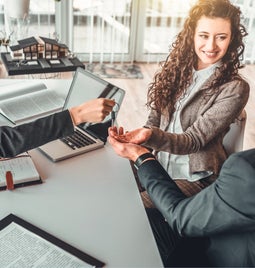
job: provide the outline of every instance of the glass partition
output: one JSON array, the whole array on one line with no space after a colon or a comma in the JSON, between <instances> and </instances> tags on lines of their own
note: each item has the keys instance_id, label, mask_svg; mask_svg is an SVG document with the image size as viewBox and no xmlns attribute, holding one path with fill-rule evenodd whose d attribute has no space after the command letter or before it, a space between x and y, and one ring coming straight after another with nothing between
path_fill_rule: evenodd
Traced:
<instances>
[{"instance_id":1,"label":"glass partition","mask_svg":"<svg viewBox=\"0 0 255 268\"><path fill-rule=\"evenodd\" d=\"M102 62L106 60L111 61L117 60L121 61L125 55L129 53L129 43L131 20L131 0L89 0L85 1L81 0L73 0L74 32L74 49L75 53L82 53L88 55L87 59L89 62L96 61Z\"/></svg>"},{"instance_id":2,"label":"glass partition","mask_svg":"<svg viewBox=\"0 0 255 268\"><path fill-rule=\"evenodd\" d=\"M10 37L10 44L15 44L19 40L27 37L34 36L42 36L54 38L56 34L55 33L55 0L46 0L42 1L32 0L28 1L28 14L20 14L24 11L20 11L18 7L22 6L23 0L18 0L11 1L7 0L0 0L0 19L1 35L3 36ZM12 1L14 2L12 7Z\"/></svg>"}]
</instances>

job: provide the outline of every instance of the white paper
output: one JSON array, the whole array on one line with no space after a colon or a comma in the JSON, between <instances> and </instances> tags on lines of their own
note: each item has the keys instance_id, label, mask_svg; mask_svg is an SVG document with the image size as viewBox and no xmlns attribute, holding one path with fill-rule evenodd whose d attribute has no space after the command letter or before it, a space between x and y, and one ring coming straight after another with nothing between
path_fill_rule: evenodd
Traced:
<instances>
[{"instance_id":1,"label":"white paper","mask_svg":"<svg viewBox=\"0 0 255 268\"><path fill-rule=\"evenodd\" d=\"M12 158L5 160L1 160L0 163L0 186L5 186L6 184L6 173L7 171L11 171L13 178L14 185L16 183L21 183L34 180L39 179L39 175L30 156L21 156L19 157Z\"/></svg>"},{"instance_id":2,"label":"white paper","mask_svg":"<svg viewBox=\"0 0 255 268\"><path fill-rule=\"evenodd\" d=\"M0 101L10 98L34 92L45 89L47 88L45 84L43 82L39 81L35 81L31 79L30 80L26 80L18 81L14 79L0 79Z\"/></svg>"},{"instance_id":3,"label":"white paper","mask_svg":"<svg viewBox=\"0 0 255 268\"><path fill-rule=\"evenodd\" d=\"M19 96L9 99L0 102L0 112L11 121L17 124L29 119L34 119L51 113L56 111L60 111L62 108L65 100L52 90L42 90L35 92Z\"/></svg>"},{"instance_id":4,"label":"white paper","mask_svg":"<svg viewBox=\"0 0 255 268\"><path fill-rule=\"evenodd\" d=\"M16 223L13 222L10 224L0 232L0 267L12 268L17 267L29 267L42 268L55 267L53 268L62 267L68 268L89 267L94 267L51 243L37 235L29 231Z\"/></svg>"}]
</instances>

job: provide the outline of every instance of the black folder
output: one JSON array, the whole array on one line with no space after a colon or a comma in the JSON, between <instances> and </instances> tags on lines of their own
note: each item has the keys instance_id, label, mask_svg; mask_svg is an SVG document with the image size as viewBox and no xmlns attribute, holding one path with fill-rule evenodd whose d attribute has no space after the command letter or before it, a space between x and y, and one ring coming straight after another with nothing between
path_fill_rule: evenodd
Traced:
<instances>
[{"instance_id":1,"label":"black folder","mask_svg":"<svg viewBox=\"0 0 255 268\"><path fill-rule=\"evenodd\" d=\"M91 265L95 267L102 267L106 264L101 261L83 252L67 243L48 233L28 222L24 220L19 217L12 214L10 214L4 218L0 221L0 234L3 229L13 222L20 226L24 228L28 231L39 236L46 241L69 253L74 256L83 261L87 264ZM1 259L0 262L1 264Z\"/></svg>"}]
</instances>

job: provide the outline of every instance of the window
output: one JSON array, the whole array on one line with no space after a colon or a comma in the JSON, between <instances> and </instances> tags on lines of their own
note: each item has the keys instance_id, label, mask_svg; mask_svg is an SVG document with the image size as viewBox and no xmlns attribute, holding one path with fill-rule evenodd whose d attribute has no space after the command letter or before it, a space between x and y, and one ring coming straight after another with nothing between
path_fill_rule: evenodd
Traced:
<instances>
[{"instance_id":1,"label":"window","mask_svg":"<svg viewBox=\"0 0 255 268\"><path fill-rule=\"evenodd\" d=\"M59 2L52 0L46 0L42 1L34 0L30 0L29 24L25 31L28 36L43 36L51 38L60 38L60 41L64 43L82 60L89 62L131 62L135 61L154 62L164 59L168 53L170 45L174 38L181 28L191 6L197 0L87 0L63 0ZM232 0L233 3L239 6L245 15L244 23L250 35L245 39L246 45L244 60L249 63L255 63L255 48L252 43L255 37L255 1L251 0ZM4 0L0 0L0 24L2 37L6 32L6 28L4 16ZM14 23L17 31L20 28Z\"/></svg>"}]
</instances>

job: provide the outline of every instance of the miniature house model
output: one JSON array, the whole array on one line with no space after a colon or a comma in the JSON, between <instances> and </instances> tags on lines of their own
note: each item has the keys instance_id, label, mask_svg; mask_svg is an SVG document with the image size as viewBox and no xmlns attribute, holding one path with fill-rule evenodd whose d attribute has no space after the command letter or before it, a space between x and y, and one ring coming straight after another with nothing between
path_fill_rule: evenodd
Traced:
<instances>
[{"instance_id":1,"label":"miniature house model","mask_svg":"<svg viewBox=\"0 0 255 268\"><path fill-rule=\"evenodd\" d=\"M43 37L40 37L40 38L44 43L44 49L45 55L44 57L48 59L54 59L64 57L66 57L68 53L68 48L65 44L59 43L54 39L47 38Z\"/></svg>"},{"instance_id":2,"label":"miniature house model","mask_svg":"<svg viewBox=\"0 0 255 268\"><path fill-rule=\"evenodd\" d=\"M65 44L59 43L54 39L47 38L43 37L39 37L37 40L35 37L28 37L30 38L23 39L18 41L18 44L14 46L10 46L11 53L13 59L36 60L41 58L52 59L67 57L69 50L67 46Z\"/></svg>"}]
</instances>

